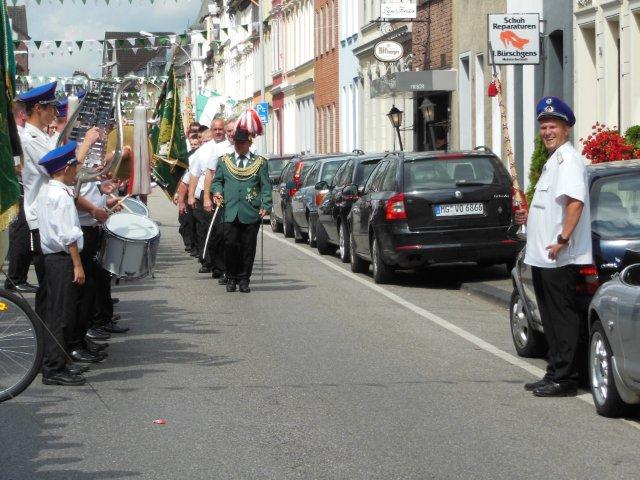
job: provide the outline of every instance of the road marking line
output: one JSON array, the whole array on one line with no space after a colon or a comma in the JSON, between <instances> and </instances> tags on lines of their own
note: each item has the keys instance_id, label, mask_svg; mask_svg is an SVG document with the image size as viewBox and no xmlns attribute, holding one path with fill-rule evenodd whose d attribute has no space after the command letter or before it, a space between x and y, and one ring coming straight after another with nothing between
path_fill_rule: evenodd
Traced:
<instances>
[{"instance_id":1,"label":"road marking line","mask_svg":"<svg viewBox=\"0 0 640 480\"><path fill-rule=\"evenodd\" d=\"M265 232L265 236L294 248L330 268L355 281L380 294L420 316L464 339L490 354L539 378L545 375L544 370L500 349L492 344L433 313L412 303L398 295L334 263L321 256L308 248L291 242L270 232ZM589 404L594 406L593 397L587 393L575 397ZM619 420L635 428L640 430L640 423L624 419Z\"/></svg>"}]
</instances>

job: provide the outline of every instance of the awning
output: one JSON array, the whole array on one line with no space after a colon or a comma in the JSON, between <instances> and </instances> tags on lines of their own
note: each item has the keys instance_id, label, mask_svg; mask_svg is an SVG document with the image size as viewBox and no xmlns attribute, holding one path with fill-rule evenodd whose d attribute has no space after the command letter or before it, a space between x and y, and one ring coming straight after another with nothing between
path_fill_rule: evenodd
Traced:
<instances>
[{"instance_id":1,"label":"awning","mask_svg":"<svg viewBox=\"0 0 640 480\"><path fill-rule=\"evenodd\" d=\"M423 70L425 71L407 72L400 72L392 73L378 79L372 80L371 87L371 97L385 97L392 96L399 93L412 92L451 92L457 90L457 72L454 70Z\"/></svg>"}]
</instances>

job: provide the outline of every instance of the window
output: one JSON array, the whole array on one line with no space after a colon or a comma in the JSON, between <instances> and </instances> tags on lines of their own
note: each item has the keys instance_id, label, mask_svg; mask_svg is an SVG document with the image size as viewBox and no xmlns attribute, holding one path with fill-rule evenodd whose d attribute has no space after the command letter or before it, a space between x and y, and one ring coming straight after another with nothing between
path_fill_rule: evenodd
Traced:
<instances>
[{"instance_id":1,"label":"window","mask_svg":"<svg viewBox=\"0 0 640 480\"><path fill-rule=\"evenodd\" d=\"M347 178L347 171L350 165L352 165L352 161L350 161L345 163L339 168L334 177L331 183L331 187L346 185L345 179Z\"/></svg>"},{"instance_id":2,"label":"window","mask_svg":"<svg viewBox=\"0 0 640 480\"><path fill-rule=\"evenodd\" d=\"M469 54L460 55L459 62L459 123L459 142L461 150L468 150L472 148L472 105L471 76Z\"/></svg>"},{"instance_id":3,"label":"window","mask_svg":"<svg viewBox=\"0 0 640 480\"><path fill-rule=\"evenodd\" d=\"M592 231L597 235L606 239L634 238L640 236L640 177L636 174L605 178L596 182L592 189L591 219L592 223Z\"/></svg>"},{"instance_id":4,"label":"window","mask_svg":"<svg viewBox=\"0 0 640 480\"><path fill-rule=\"evenodd\" d=\"M320 180L326 182L330 184L336 175L337 170L344 164L345 160L344 159L340 160L332 161L328 162L324 162L322 170Z\"/></svg>"},{"instance_id":5,"label":"window","mask_svg":"<svg viewBox=\"0 0 640 480\"><path fill-rule=\"evenodd\" d=\"M304 179L303 187L313 186L317 183L318 173L320 169L320 162L316 162L311 168L308 173Z\"/></svg>"},{"instance_id":6,"label":"window","mask_svg":"<svg viewBox=\"0 0 640 480\"><path fill-rule=\"evenodd\" d=\"M375 159L362 162L358 167L355 178L354 182L359 186L364 185L369 178L371 174L381 160L382 159Z\"/></svg>"},{"instance_id":7,"label":"window","mask_svg":"<svg viewBox=\"0 0 640 480\"><path fill-rule=\"evenodd\" d=\"M396 191L396 180L398 161L392 161L388 164L390 165L387 169L382 185L382 191Z\"/></svg>"},{"instance_id":8,"label":"window","mask_svg":"<svg viewBox=\"0 0 640 480\"><path fill-rule=\"evenodd\" d=\"M389 164L388 160L380 163L372 173L369 178L365 187L365 193L376 192L380 190L383 178Z\"/></svg>"},{"instance_id":9,"label":"window","mask_svg":"<svg viewBox=\"0 0 640 480\"><path fill-rule=\"evenodd\" d=\"M404 185L405 191L412 189L432 189L453 188L466 185L490 185L499 183L499 178L497 162L493 157L465 157L457 159L436 160L432 159L418 159L405 162L403 170L404 174Z\"/></svg>"}]
</instances>

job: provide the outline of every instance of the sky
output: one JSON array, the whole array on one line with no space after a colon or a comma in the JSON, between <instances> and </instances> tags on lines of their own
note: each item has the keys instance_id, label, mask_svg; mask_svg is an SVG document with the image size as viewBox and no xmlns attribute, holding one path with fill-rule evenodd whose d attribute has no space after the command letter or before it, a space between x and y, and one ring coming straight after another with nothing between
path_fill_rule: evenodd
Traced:
<instances>
[{"instance_id":1,"label":"sky","mask_svg":"<svg viewBox=\"0 0 640 480\"><path fill-rule=\"evenodd\" d=\"M104 0L87 0L84 6L80 0L64 0L63 5L57 0L45 0L39 5L33 0L29 0L26 5L29 35L34 40L93 40L104 39L104 31L161 31L183 33L189 25L194 23L201 4L201 0L155 0L154 5L148 0L133 0L132 5L126 0L111 0L107 6ZM73 55L48 55L44 57L38 54L29 57L30 75L35 76L71 76L75 70L85 71L90 75L98 75L102 61L100 49L95 47L93 52L89 52L84 45L80 52L74 51Z\"/></svg>"}]
</instances>

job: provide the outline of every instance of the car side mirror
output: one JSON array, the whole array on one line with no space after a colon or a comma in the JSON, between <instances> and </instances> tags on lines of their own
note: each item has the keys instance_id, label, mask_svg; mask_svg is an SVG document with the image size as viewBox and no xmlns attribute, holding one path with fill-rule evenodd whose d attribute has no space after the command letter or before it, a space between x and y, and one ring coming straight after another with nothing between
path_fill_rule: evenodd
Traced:
<instances>
[{"instance_id":1,"label":"car side mirror","mask_svg":"<svg viewBox=\"0 0 640 480\"><path fill-rule=\"evenodd\" d=\"M321 181L315 184L315 190L325 190L329 188L329 186L327 182L325 181Z\"/></svg>"},{"instance_id":2,"label":"car side mirror","mask_svg":"<svg viewBox=\"0 0 640 480\"><path fill-rule=\"evenodd\" d=\"M628 285L633 286L640 286L640 264L637 263L624 268L620 275L622 282Z\"/></svg>"},{"instance_id":3,"label":"car side mirror","mask_svg":"<svg viewBox=\"0 0 640 480\"><path fill-rule=\"evenodd\" d=\"M352 184L353 185L348 185L343 188L342 191L343 195L348 196L354 196L358 195L358 189L356 185Z\"/></svg>"}]
</instances>

